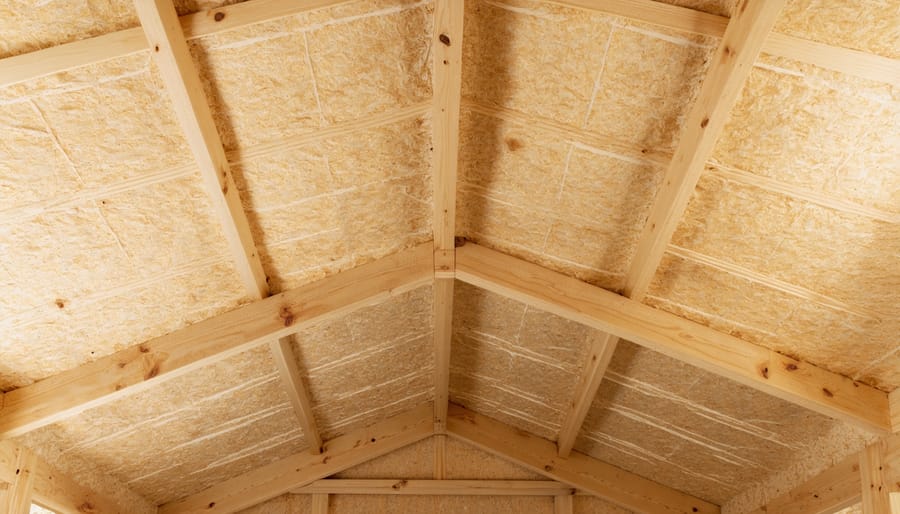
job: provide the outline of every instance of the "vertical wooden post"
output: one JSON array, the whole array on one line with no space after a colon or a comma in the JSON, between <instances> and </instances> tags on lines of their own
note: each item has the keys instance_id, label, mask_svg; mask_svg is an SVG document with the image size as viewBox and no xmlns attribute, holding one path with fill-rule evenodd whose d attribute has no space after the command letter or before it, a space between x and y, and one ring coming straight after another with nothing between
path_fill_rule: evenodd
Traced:
<instances>
[{"instance_id":1,"label":"vertical wooden post","mask_svg":"<svg viewBox=\"0 0 900 514\"><path fill-rule=\"evenodd\" d=\"M31 502L34 480L34 471L37 463L37 459L33 452L22 447L18 447L17 451L15 475L14 482L7 488L5 501L3 507L0 511L6 514L27 514L30 512Z\"/></svg>"},{"instance_id":2,"label":"vertical wooden post","mask_svg":"<svg viewBox=\"0 0 900 514\"><path fill-rule=\"evenodd\" d=\"M891 503L889 487L885 480L884 465L886 450L886 442L880 441L869 446L860 453L860 470L863 514L891 514Z\"/></svg>"},{"instance_id":3,"label":"vertical wooden post","mask_svg":"<svg viewBox=\"0 0 900 514\"><path fill-rule=\"evenodd\" d=\"M434 474L433 478L436 480L444 480L446 474L445 470L446 454L446 434L439 434L434 436Z\"/></svg>"},{"instance_id":4,"label":"vertical wooden post","mask_svg":"<svg viewBox=\"0 0 900 514\"><path fill-rule=\"evenodd\" d=\"M325 493L316 493L312 495L312 514L328 514L329 506L329 494Z\"/></svg>"},{"instance_id":5,"label":"vertical wooden post","mask_svg":"<svg viewBox=\"0 0 900 514\"><path fill-rule=\"evenodd\" d=\"M554 514L573 514L573 495L558 495L554 497Z\"/></svg>"}]
</instances>

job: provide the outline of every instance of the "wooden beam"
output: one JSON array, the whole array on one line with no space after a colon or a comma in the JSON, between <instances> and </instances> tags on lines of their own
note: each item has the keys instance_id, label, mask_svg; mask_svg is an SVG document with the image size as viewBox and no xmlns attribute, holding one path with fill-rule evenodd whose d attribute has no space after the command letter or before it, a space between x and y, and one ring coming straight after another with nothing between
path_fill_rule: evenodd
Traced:
<instances>
[{"instance_id":1,"label":"wooden beam","mask_svg":"<svg viewBox=\"0 0 900 514\"><path fill-rule=\"evenodd\" d=\"M446 434L436 434L433 439L434 449L434 467L433 478L436 480L441 480L445 479L446 471Z\"/></svg>"},{"instance_id":2,"label":"wooden beam","mask_svg":"<svg viewBox=\"0 0 900 514\"><path fill-rule=\"evenodd\" d=\"M312 494L312 502L311 508L312 514L328 514L329 508L329 496L326 492L325 494Z\"/></svg>"},{"instance_id":3,"label":"wooden beam","mask_svg":"<svg viewBox=\"0 0 900 514\"><path fill-rule=\"evenodd\" d=\"M863 514L891 514L890 485L886 478L885 467L886 463L887 443L882 440L869 446L859 454L860 479L861 483L862 510Z\"/></svg>"},{"instance_id":4,"label":"wooden beam","mask_svg":"<svg viewBox=\"0 0 900 514\"><path fill-rule=\"evenodd\" d=\"M624 296L638 300L642 300L677 225L680 220L707 161L756 59L765 40L786 0L767 2L743 2L735 15L728 23L697 100L689 114L677 148L637 246L637 251L625 279ZM618 337L607 336L600 349L591 352L590 360L585 364L573 404L563 422L559 436L559 456L565 456L569 453L602 381L602 377L618 343ZM620 16L626 12L639 13L643 17L661 16L671 6L616 2L604 3L605 8ZM689 18L693 22L712 22L710 17ZM686 17L684 11L676 11Z\"/></svg>"},{"instance_id":5,"label":"wooden beam","mask_svg":"<svg viewBox=\"0 0 900 514\"><path fill-rule=\"evenodd\" d=\"M150 49L142 28L133 28L64 44L0 60L0 87L4 87L57 73L138 53ZM179 17L179 23L187 39L194 39L237 28L273 20L307 11L347 3L351 0L255 0L247 2L221 7Z\"/></svg>"},{"instance_id":6,"label":"wooden beam","mask_svg":"<svg viewBox=\"0 0 900 514\"><path fill-rule=\"evenodd\" d=\"M550 478L570 485L634 511L659 514L678 513L719 513L719 507L577 452L573 452L568 458L557 457L556 444L451 403L448 418L448 434L488 452L526 467Z\"/></svg>"},{"instance_id":7,"label":"wooden beam","mask_svg":"<svg viewBox=\"0 0 900 514\"><path fill-rule=\"evenodd\" d=\"M135 0L134 4L147 38L151 53L171 98L176 116L181 124L189 146L199 167L213 210L222 228L239 274L245 286L256 300L268 296L268 288L265 275L239 195L201 82L171 0Z\"/></svg>"},{"instance_id":8,"label":"wooden beam","mask_svg":"<svg viewBox=\"0 0 900 514\"><path fill-rule=\"evenodd\" d=\"M378 303L433 282L432 246L428 243L271 297L251 303L177 331L115 353L25 387L8 392L0 413L0 438L16 436L143 389L162 380L172 378L244 351L256 345L295 333L311 323L343 316L359 308Z\"/></svg>"},{"instance_id":9,"label":"wooden beam","mask_svg":"<svg viewBox=\"0 0 900 514\"><path fill-rule=\"evenodd\" d=\"M284 337L270 342L270 348L273 358L282 380L287 385L286 389L296 415L301 425L311 453L319 455L322 451L322 440L317 426L308 391L298 367L297 358L294 354L290 337Z\"/></svg>"},{"instance_id":10,"label":"wooden beam","mask_svg":"<svg viewBox=\"0 0 900 514\"><path fill-rule=\"evenodd\" d=\"M766 393L834 418L849 422L881 434L889 433L890 425L887 393L802 361L797 360L696 323L530 263L474 244L469 243L457 249L457 279L625 339Z\"/></svg>"},{"instance_id":11,"label":"wooden beam","mask_svg":"<svg viewBox=\"0 0 900 514\"><path fill-rule=\"evenodd\" d=\"M602 334L600 338L591 342L591 348L575 391L574 396L561 426L558 438L558 454L562 457L566 457L571 452L584 421L588 413L602 381L603 377L615 351L619 338L609 334Z\"/></svg>"},{"instance_id":12,"label":"wooden beam","mask_svg":"<svg viewBox=\"0 0 900 514\"><path fill-rule=\"evenodd\" d=\"M571 495L576 492L571 486L553 481L499 480L449 480L385 479L326 479L316 481L308 485L292 490L293 494L355 494L378 495L444 495L467 496L544 496Z\"/></svg>"},{"instance_id":13,"label":"wooden beam","mask_svg":"<svg viewBox=\"0 0 900 514\"><path fill-rule=\"evenodd\" d=\"M764 40L770 32L786 0L774 0L763 2L743 0L728 24L723 38L718 47L703 83L700 93L685 121L675 153L659 189L637 245L637 249L625 279L624 294L630 298L641 299L646 292L675 230L680 221L717 140L761 50Z\"/></svg>"},{"instance_id":14,"label":"wooden beam","mask_svg":"<svg viewBox=\"0 0 900 514\"><path fill-rule=\"evenodd\" d=\"M10 486L7 491L4 505L0 506L0 510L6 514L29 514L31 505L37 465L37 457L33 452L22 446L14 447L15 460L11 469L5 474L9 479Z\"/></svg>"},{"instance_id":15,"label":"wooden beam","mask_svg":"<svg viewBox=\"0 0 900 514\"><path fill-rule=\"evenodd\" d=\"M895 433L900 433L900 388L898 388L889 394L890 411L892 430Z\"/></svg>"},{"instance_id":16,"label":"wooden beam","mask_svg":"<svg viewBox=\"0 0 900 514\"><path fill-rule=\"evenodd\" d=\"M125 513L130 511L127 507L119 505L112 499L97 493L79 484L70 478L58 472L55 468L39 457L34 457L31 476L33 481L32 494L32 501L61 514L82 514L90 512L111 513ZM23 452L30 452L22 447L7 441L0 441L0 482L16 482L17 456Z\"/></svg>"},{"instance_id":17,"label":"wooden beam","mask_svg":"<svg viewBox=\"0 0 900 514\"><path fill-rule=\"evenodd\" d=\"M554 514L573 514L573 495L557 495L554 499Z\"/></svg>"},{"instance_id":18,"label":"wooden beam","mask_svg":"<svg viewBox=\"0 0 900 514\"><path fill-rule=\"evenodd\" d=\"M183 499L159 506L159 514L186 513L223 513L241 510L286 493L294 489L393 451L431 436L433 432L432 405L427 403L418 408L391 418L367 428L355 430L325 443L323 455L311 455L305 452L296 454L226 481Z\"/></svg>"},{"instance_id":19,"label":"wooden beam","mask_svg":"<svg viewBox=\"0 0 900 514\"><path fill-rule=\"evenodd\" d=\"M456 191L458 169L459 127L461 92L463 22L464 0L437 0L435 4L432 44L433 56L432 144L434 205L433 222L434 260L435 278L434 295L435 397L435 408L434 419L437 432L445 431L447 405L449 397L449 380L450 350L452 334L453 281L455 242Z\"/></svg>"}]
</instances>

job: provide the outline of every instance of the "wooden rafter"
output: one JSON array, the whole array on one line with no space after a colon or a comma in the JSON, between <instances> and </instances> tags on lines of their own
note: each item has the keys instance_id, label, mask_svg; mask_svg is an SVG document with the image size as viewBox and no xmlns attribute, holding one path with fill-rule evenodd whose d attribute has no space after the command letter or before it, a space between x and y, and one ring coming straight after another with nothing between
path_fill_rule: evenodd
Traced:
<instances>
[{"instance_id":1,"label":"wooden rafter","mask_svg":"<svg viewBox=\"0 0 900 514\"><path fill-rule=\"evenodd\" d=\"M292 490L293 494L355 494L378 495L428 495L473 496L545 496L572 495L576 490L571 486L554 481L526 480L470 480L368 479L322 479Z\"/></svg>"},{"instance_id":2,"label":"wooden rafter","mask_svg":"<svg viewBox=\"0 0 900 514\"><path fill-rule=\"evenodd\" d=\"M16 56L0 59L0 88L88 65L134 54L148 49L142 30L135 28L86 39ZM900 60L815 42L773 32L764 48L763 52L880 82L900 84ZM721 37L728 22L727 18L652 0L550 0L557 4L597 11L638 20L677 30L717 37ZM180 17L180 23L187 38L193 39L244 26L271 20L305 11L345 3L349 0L253 0Z\"/></svg>"},{"instance_id":3,"label":"wooden rafter","mask_svg":"<svg viewBox=\"0 0 900 514\"><path fill-rule=\"evenodd\" d=\"M219 513L232 512L247 508L369 460L429 437L433 432L433 405L427 403L418 408L393 417L367 428L356 430L326 442L322 456L299 453L234 478L183 499L160 506L159 514L190 513Z\"/></svg>"},{"instance_id":4,"label":"wooden rafter","mask_svg":"<svg viewBox=\"0 0 900 514\"><path fill-rule=\"evenodd\" d=\"M240 198L230 170L230 166L197 72L175 9L170 0L136 0L135 4L153 56L171 97L175 111L200 169L205 190L211 202L216 217L228 241L235 265L251 297L258 299L269 296L270 291ZM287 393L313 453L320 454L321 440L310 404L309 394L305 386L288 338L270 342L270 348Z\"/></svg>"},{"instance_id":5,"label":"wooden rafter","mask_svg":"<svg viewBox=\"0 0 900 514\"><path fill-rule=\"evenodd\" d=\"M453 284L455 241L456 189L458 168L459 126L461 91L463 21L464 0L437 0L435 4L432 44L433 54L433 87L434 95L432 103L433 143L433 193L434 203L433 226L435 280L434 291L435 399L434 420L437 432L443 432L445 428L449 389L450 350L452 336Z\"/></svg>"},{"instance_id":6,"label":"wooden rafter","mask_svg":"<svg viewBox=\"0 0 900 514\"><path fill-rule=\"evenodd\" d=\"M60 420L142 389L153 383L172 378L244 351L256 345L295 333L312 322L338 318L361 307L379 303L433 281L432 244L425 244L414 248L244 306L91 362L30 385L6 393L0 415L0 438L12 437Z\"/></svg>"},{"instance_id":7,"label":"wooden rafter","mask_svg":"<svg viewBox=\"0 0 900 514\"><path fill-rule=\"evenodd\" d=\"M16 484L22 474L22 455L31 455L26 459L31 463L25 468L30 468L31 496L32 501L61 514L82 514L86 512L121 513L130 511L112 499L92 491L59 472L41 458L35 456L29 451L8 441L1 441L0 446L0 482ZM16 489L15 485L7 491L6 501L9 502L12 491ZM0 506L0 512L5 512L2 506ZM13 509L12 513L21 514ZM0 493L0 499L5 498ZM23 512L28 513L27 507Z\"/></svg>"},{"instance_id":8,"label":"wooden rafter","mask_svg":"<svg viewBox=\"0 0 900 514\"><path fill-rule=\"evenodd\" d=\"M526 467L548 477L595 495L636 512L650 512L662 514L689 513L719 513L719 507L687 494L667 487L575 451L567 458L557 457L556 444L451 403L448 415L447 434L491 453Z\"/></svg>"},{"instance_id":9,"label":"wooden rafter","mask_svg":"<svg viewBox=\"0 0 900 514\"><path fill-rule=\"evenodd\" d=\"M757 57L786 0L759 2L744 0L736 9L736 14L729 21L708 71L699 95L689 114L681 134L678 145L637 246L637 251L625 279L624 295L638 301L643 299L677 225L681 218L707 161ZM606 369L619 341L615 336L607 336L598 349L593 349L585 365L573 403L561 427L558 443L560 456L566 456L570 452L599 387Z\"/></svg>"},{"instance_id":10,"label":"wooden rafter","mask_svg":"<svg viewBox=\"0 0 900 514\"><path fill-rule=\"evenodd\" d=\"M890 429L888 395L881 391L805 362L794 359L699 324L516 258L470 243L457 249L457 279L622 338L774 396L831 417L852 423L877 433L886 434Z\"/></svg>"}]
</instances>

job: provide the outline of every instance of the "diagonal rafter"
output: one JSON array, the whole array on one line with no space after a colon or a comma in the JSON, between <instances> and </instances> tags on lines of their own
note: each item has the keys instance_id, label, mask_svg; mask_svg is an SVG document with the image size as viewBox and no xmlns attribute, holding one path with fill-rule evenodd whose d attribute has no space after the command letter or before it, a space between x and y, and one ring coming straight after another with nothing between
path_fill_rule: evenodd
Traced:
<instances>
[{"instance_id":1,"label":"diagonal rafter","mask_svg":"<svg viewBox=\"0 0 900 514\"><path fill-rule=\"evenodd\" d=\"M434 204L433 227L435 284L434 289L435 405L434 419L436 430L441 433L445 430L447 406L449 399L449 377L454 285L455 253L456 183L458 170L459 122L461 95L462 49L464 0L436 0L434 14L434 31L432 39L433 59L433 95L432 112L433 134L433 188Z\"/></svg>"},{"instance_id":2,"label":"diagonal rafter","mask_svg":"<svg viewBox=\"0 0 900 514\"><path fill-rule=\"evenodd\" d=\"M152 54L171 98L175 111L200 170L204 187L210 199L216 217L226 237L235 265L246 288L254 299L266 298L270 293L267 281L226 155L198 74L193 62L178 16L170 0L135 0L135 5ZM311 407L309 396L288 338L270 342L270 349L285 388L308 442L311 452L320 454L322 442Z\"/></svg>"},{"instance_id":3,"label":"diagonal rafter","mask_svg":"<svg viewBox=\"0 0 900 514\"><path fill-rule=\"evenodd\" d=\"M743 0L735 9L713 58L699 95L687 117L673 158L670 163L638 242L635 256L625 278L624 296L639 301L643 299L665 251L695 189L697 183L743 87L786 0L759 2ZM561 428L558 443L560 456L566 456L570 452L599 387L606 369L619 340L613 336L607 336L599 344L595 344L577 387L575 397Z\"/></svg>"}]
</instances>

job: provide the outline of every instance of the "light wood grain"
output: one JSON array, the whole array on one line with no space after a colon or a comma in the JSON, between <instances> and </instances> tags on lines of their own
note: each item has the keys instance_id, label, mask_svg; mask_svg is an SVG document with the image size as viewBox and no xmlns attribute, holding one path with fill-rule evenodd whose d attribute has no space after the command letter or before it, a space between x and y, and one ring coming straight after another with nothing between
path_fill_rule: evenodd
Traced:
<instances>
[{"instance_id":1,"label":"light wood grain","mask_svg":"<svg viewBox=\"0 0 900 514\"><path fill-rule=\"evenodd\" d=\"M428 403L417 408L363 429L356 430L326 442L322 455L311 455L305 452L296 454L231 479L183 499L160 506L159 514L186 513L229 513L244 509L286 493L297 488L429 437L433 432L432 414L433 406Z\"/></svg>"},{"instance_id":2,"label":"light wood grain","mask_svg":"<svg viewBox=\"0 0 900 514\"><path fill-rule=\"evenodd\" d=\"M600 497L625 508L638 512L663 514L672 513L719 513L719 507L704 501L574 451L568 458L558 457L556 445L551 442L451 403L448 418L448 434L488 452L533 470L538 473Z\"/></svg>"},{"instance_id":3,"label":"light wood grain","mask_svg":"<svg viewBox=\"0 0 900 514\"><path fill-rule=\"evenodd\" d=\"M446 434L436 434L433 439L434 449L434 467L433 478L436 480L441 480L445 479L446 471L446 459L447 455L446 444Z\"/></svg>"},{"instance_id":4,"label":"light wood grain","mask_svg":"<svg viewBox=\"0 0 900 514\"><path fill-rule=\"evenodd\" d=\"M573 514L573 495L559 495L554 498L554 514Z\"/></svg>"},{"instance_id":5,"label":"light wood grain","mask_svg":"<svg viewBox=\"0 0 900 514\"><path fill-rule=\"evenodd\" d=\"M859 454L859 461L862 504L862 514L891 514L890 486L886 478L885 467L886 463L887 443L883 440L869 446Z\"/></svg>"},{"instance_id":6,"label":"light wood grain","mask_svg":"<svg viewBox=\"0 0 900 514\"><path fill-rule=\"evenodd\" d=\"M744 0L731 20L713 58L699 94L684 123L674 155L656 196L638 242L636 251L625 279L624 293L628 298L642 299L656 271L674 232L682 217L717 140L761 50L764 41L770 32L786 0L772 0L758 3Z\"/></svg>"},{"instance_id":7,"label":"light wood grain","mask_svg":"<svg viewBox=\"0 0 900 514\"><path fill-rule=\"evenodd\" d=\"M852 423L876 433L887 434L890 428L888 397L886 393L843 376L778 353L566 276L483 247L470 243L457 249L457 279L630 341L782 399L831 417Z\"/></svg>"},{"instance_id":8,"label":"light wood grain","mask_svg":"<svg viewBox=\"0 0 900 514\"><path fill-rule=\"evenodd\" d=\"M32 501L61 514L109 513L114 514L129 514L128 506L118 505L113 499L97 493L81 485L71 477L65 476L44 460L34 456L33 474ZM9 441L0 441L0 482L13 483L16 478L17 457L23 448Z\"/></svg>"},{"instance_id":9,"label":"light wood grain","mask_svg":"<svg viewBox=\"0 0 900 514\"><path fill-rule=\"evenodd\" d=\"M329 508L329 496L327 493L321 494L322 493L312 494L311 510L312 514L328 514Z\"/></svg>"},{"instance_id":10,"label":"light wood grain","mask_svg":"<svg viewBox=\"0 0 900 514\"><path fill-rule=\"evenodd\" d=\"M892 430L895 433L900 433L900 388L896 388L889 396L890 411Z\"/></svg>"},{"instance_id":11,"label":"light wood grain","mask_svg":"<svg viewBox=\"0 0 900 514\"><path fill-rule=\"evenodd\" d=\"M447 278L436 278L434 282L433 306L434 316L435 378L435 410L434 415L435 431L440 434L446 431L446 416L449 397L450 364L452 329L452 321L454 286L454 280Z\"/></svg>"},{"instance_id":12,"label":"light wood grain","mask_svg":"<svg viewBox=\"0 0 900 514\"><path fill-rule=\"evenodd\" d=\"M293 494L318 494L322 493L337 494L400 495L498 496L550 496L575 494L571 486L553 481L497 480L452 480L386 479L326 479L316 481L306 486L292 490Z\"/></svg>"},{"instance_id":13,"label":"light wood grain","mask_svg":"<svg viewBox=\"0 0 900 514\"><path fill-rule=\"evenodd\" d=\"M15 461L11 470L10 485L7 491L4 505L0 506L0 511L10 514L29 514L30 510L37 467L37 458L32 451L26 448L19 446L14 448L15 456Z\"/></svg>"},{"instance_id":14,"label":"light wood grain","mask_svg":"<svg viewBox=\"0 0 900 514\"><path fill-rule=\"evenodd\" d=\"M337 318L364 306L377 304L433 281L432 245L428 243L298 288L255 302L91 362L36 383L7 393L0 414L0 438L11 437L61 420L95 406L104 404L130 393L142 390L159 381L176 377L266 342L295 333L312 322Z\"/></svg>"},{"instance_id":15,"label":"light wood grain","mask_svg":"<svg viewBox=\"0 0 900 514\"><path fill-rule=\"evenodd\" d=\"M309 396L308 390L298 367L298 361L292 349L292 344L289 336L270 342L270 350L291 403L302 428L311 453L319 455L322 451L322 440L317 425Z\"/></svg>"}]
</instances>

